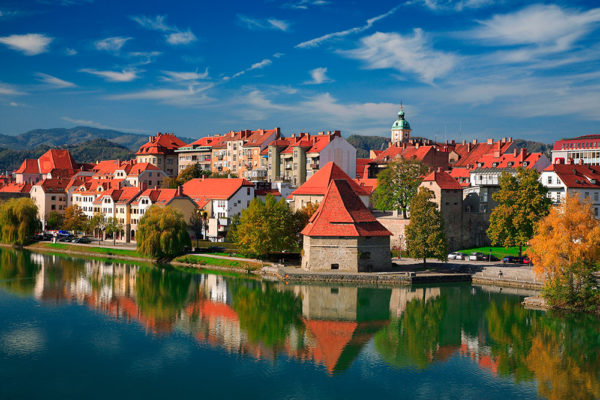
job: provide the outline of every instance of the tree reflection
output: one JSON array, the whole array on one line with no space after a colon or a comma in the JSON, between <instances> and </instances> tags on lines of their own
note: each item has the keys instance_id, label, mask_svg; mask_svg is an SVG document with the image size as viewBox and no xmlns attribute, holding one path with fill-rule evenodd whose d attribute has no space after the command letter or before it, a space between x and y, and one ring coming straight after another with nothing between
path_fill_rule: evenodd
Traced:
<instances>
[{"instance_id":1,"label":"tree reflection","mask_svg":"<svg viewBox=\"0 0 600 400\"><path fill-rule=\"evenodd\" d=\"M12 293L19 295L26 296L31 295L35 286L36 280L36 276L40 270L40 266L31 261L30 254L20 251L16 251L8 249L0 249L0 285Z\"/></svg>"},{"instance_id":2,"label":"tree reflection","mask_svg":"<svg viewBox=\"0 0 600 400\"><path fill-rule=\"evenodd\" d=\"M269 346L284 345L292 327L300 330L304 330L301 318L302 310L301 300L293 293L289 291L278 291L272 284L265 282L246 282L239 280L230 281L233 296L232 305L239 318L241 329L246 331L250 342L263 344Z\"/></svg>"},{"instance_id":3,"label":"tree reflection","mask_svg":"<svg viewBox=\"0 0 600 400\"><path fill-rule=\"evenodd\" d=\"M146 267L140 267L137 272L136 279L136 292L137 302L140 312L151 322L153 322L158 330L168 330L175 320L178 315L187 303L190 297L190 285L193 277L189 274L173 270L161 269Z\"/></svg>"},{"instance_id":4,"label":"tree reflection","mask_svg":"<svg viewBox=\"0 0 600 400\"><path fill-rule=\"evenodd\" d=\"M426 367L433 361L434 355L439 346L442 332L441 325L445 314L446 300L444 296L426 299L413 299L406 304L406 309L400 318L392 321L389 325L375 335L375 348L382 356L385 361L396 368L408 367L416 367L422 369Z\"/></svg>"}]
</instances>

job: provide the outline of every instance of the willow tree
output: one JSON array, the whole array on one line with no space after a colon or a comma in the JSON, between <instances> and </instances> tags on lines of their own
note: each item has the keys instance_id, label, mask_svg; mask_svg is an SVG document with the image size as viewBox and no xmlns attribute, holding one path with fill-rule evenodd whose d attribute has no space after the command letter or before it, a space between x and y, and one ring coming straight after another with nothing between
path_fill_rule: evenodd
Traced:
<instances>
[{"instance_id":1,"label":"willow tree","mask_svg":"<svg viewBox=\"0 0 600 400\"><path fill-rule=\"evenodd\" d=\"M402 158L389 163L386 168L377 175L378 185L373 197L376 208L384 211L389 210L397 211L401 210L404 218L407 219L407 211L412 199L416 194L425 174L427 173L428 167L418 160L412 159L407 160Z\"/></svg>"},{"instance_id":2,"label":"willow tree","mask_svg":"<svg viewBox=\"0 0 600 400\"><path fill-rule=\"evenodd\" d=\"M517 174L503 173L500 178L500 189L491 196L498 203L490 215L490 223L487 233L493 245L506 247L519 246L519 256L521 256L522 248L533 236L536 223L542 218L548 214L552 202L547 196L547 189L539 182L539 173L534 169L517 168Z\"/></svg>"},{"instance_id":3,"label":"willow tree","mask_svg":"<svg viewBox=\"0 0 600 400\"><path fill-rule=\"evenodd\" d=\"M434 257L445 262L447 258L447 245L444 230L444 222L436 204L430 201L433 192L426 188L421 187L410 203L411 216L410 221L405 230L406 242L408 252L410 257L418 259L422 259L425 264L428 257Z\"/></svg>"},{"instance_id":4,"label":"willow tree","mask_svg":"<svg viewBox=\"0 0 600 400\"><path fill-rule=\"evenodd\" d=\"M183 215L180 211L168 206L153 205L148 209L143 217L139 221L136 239L138 253L158 259L172 258L183 253L187 248L191 247L191 241L188 231L188 227Z\"/></svg>"},{"instance_id":5,"label":"willow tree","mask_svg":"<svg viewBox=\"0 0 600 400\"><path fill-rule=\"evenodd\" d=\"M34 201L29 198L14 198L5 202L0 205L0 218L1 238L2 242L22 246L31 240L37 230L41 228L41 224L38 218L38 209Z\"/></svg>"}]
</instances>

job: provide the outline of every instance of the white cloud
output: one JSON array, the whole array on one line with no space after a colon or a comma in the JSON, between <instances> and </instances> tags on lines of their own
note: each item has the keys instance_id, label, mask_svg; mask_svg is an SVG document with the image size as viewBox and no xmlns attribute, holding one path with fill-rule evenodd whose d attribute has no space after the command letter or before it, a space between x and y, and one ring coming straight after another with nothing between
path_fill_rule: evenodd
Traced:
<instances>
[{"instance_id":1,"label":"white cloud","mask_svg":"<svg viewBox=\"0 0 600 400\"><path fill-rule=\"evenodd\" d=\"M42 73L36 73L38 80L44 83L57 88L62 88L77 87L74 83L66 81L48 74Z\"/></svg>"},{"instance_id":2,"label":"white cloud","mask_svg":"<svg viewBox=\"0 0 600 400\"><path fill-rule=\"evenodd\" d=\"M207 79L209 74L208 73L208 68L206 68L204 72L200 73L198 71L192 72L184 72L166 71L162 71L166 76L163 77L163 80L168 81L191 81Z\"/></svg>"},{"instance_id":3,"label":"white cloud","mask_svg":"<svg viewBox=\"0 0 600 400\"><path fill-rule=\"evenodd\" d=\"M192 42L197 40L196 36L188 29L187 31L175 32L166 35L166 41L170 44L175 45L188 44Z\"/></svg>"},{"instance_id":4,"label":"white cloud","mask_svg":"<svg viewBox=\"0 0 600 400\"><path fill-rule=\"evenodd\" d=\"M125 44L125 43L133 38L129 37L108 37L110 38L103 39L95 42L94 44L97 50L113 52L118 53Z\"/></svg>"},{"instance_id":5,"label":"white cloud","mask_svg":"<svg viewBox=\"0 0 600 400\"><path fill-rule=\"evenodd\" d=\"M78 53L75 49L71 48L67 48L65 51L66 55L71 56L73 56L77 54Z\"/></svg>"},{"instance_id":6,"label":"white cloud","mask_svg":"<svg viewBox=\"0 0 600 400\"><path fill-rule=\"evenodd\" d=\"M320 6L330 4L330 1L324 0L299 0L297 1L290 2L288 3L284 3L282 7L284 8L299 9L305 10L312 6Z\"/></svg>"},{"instance_id":7,"label":"white cloud","mask_svg":"<svg viewBox=\"0 0 600 400\"><path fill-rule=\"evenodd\" d=\"M225 77L222 79L226 81L228 80L236 78L245 74L248 72L253 71L251 70L261 69L268 66L272 64L272 61L269 59L264 59L261 61L253 64L248 68L244 70L238 72L233 75L233 76L229 77Z\"/></svg>"},{"instance_id":8,"label":"white cloud","mask_svg":"<svg viewBox=\"0 0 600 400\"><path fill-rule=\"evenodd\" d=\"M0 43L7 45L12 49L23 53L29 56L37 55L48 51L48 47L54 38L52 38L42 34L30 34L16 35L9 35L11 36L0 37Z\"/></svg>"},{"instance_id":9,"label":"white cloud","mask_svg":"<svg viewBox=\"0 0 600 400\"><path fill-rule=\"evenodd\" d=\"M141 133L145 133L149 131L141 129L124 128L114 127L103 124L92 120L88 120L76 118L72 118L64 115L61 119L68 122L72 123L76 125L85 126L95 127L101 129L105 129L116 130L124 132Z\"/></svg>"},{"instance_id":10,"label":"white cloud","mask_svg":"<svg viewBox=\"0 0 600 400\"><path fill-rule=\"evenodd\" d=\"M133 69L125 69L121 71L95 70L96 69L82 69L79 71L95 75L103 78L108 81L117 82L127 82L132 81L138 78L138 71Z\"/></svg>"},{"instance_id":11,"label":"white cloud","mask_svg":"<svg viewBox=\"0 0 600 400\"><path fill-rule=\"evenodd\" d=\"M165 40L172 45L182 45L190 43L197 40L196 36L194 34L189 28L185 31L173 26L167 24L166 21L167 16L163 15L158 15L154 17L144 16L132 16L131 19L138 23L143 28L150 30L164 32L168 32L165 36Z\"/></svg>"},{"instance_id":12,"label":"white cloud","mask_svg":"<svg viewBox=\"0 0 600 400\"><path fill-rule=\"evenodd\" d=\"M320 84L333 81L326 75L327 71L327 67L319 67L321 68L316 68L312 70L309 72L311 76L312 80L304 83L308 84Z\"/></svg>"},{"instance_id":13,"label":"white cloud","mask_svg":"<svg viewBox=\"0 0 600 400\"><path fill-rule=\"evenodd\" d=\"M510 45L531 44L546 45L551 44L564 49L581 37L597 27L600 22L600 8L593 9L583 12L572 11L563 9L555 5L534 5L510 14L496 15L485 21L478 21L482 26L466 34L485 41L493 45Z\"/></svg>"},{"instance_id":14,"label":"white cloud","mask_svg":"<svg viewBox=\"0 0 600 400\"><path fill-rule=\"evenodd\" d=\"M175 30L177 29L166 24L166 16L162 15L158 15L154 17L142 16L132 16L131 19L138 23L142 27L146 29L160 31L165 31L163 32Z\"/></svg>"},{"instance_id":15,"label":"white cloud","mask_svg":"<svg viewBox=\"0 0 600 400\"><path fill-rule=\"evenodd\" d=\"M494 4L494 0L417 0L412 3L422 4L428 8L435 11L444 11L449 10L460 11L471 8L475 9Z\"/></svg>"},{"instance_id":16,"label":"white cloud","mask_svg":"<svg viewBox=\"0 0 600 400\"><path fill-rule=\"evenodd\" d=\"M116 95L107 98L111 100L155 100L171 104L183 106L187 106L206 103L210 100L204 93L215 85L211 84L208 84L204 86L189 85L186 89L173 89L169 88L151 89L135 92Z\"/></svg>"},{"instance_id":17,"label":"white cloud","mask_svg":"<svg viewBox=\"0 0 600 400\"><path fill-rule=\"evenodd\" d=\"M162 52L158 51L148 51L146 52L129 52L128 55L129 57L138 58L139 60L131 65L139 66L140 65L146 65L151 63L154 62L155 58L156 58L162 54Z\"/></svg>"},{"instance_id":18,"label":"white cloud","mask_svg":"<svg viewBox=\"0 0 600 400\"><path fill-rule=\"evenodd\" d=\"M21 92L9 85L4 84L0 83L0 95L22 95L26 93Z\"/></svg>"},{"instance_id":19,"label":"white cloud","mask_svg":"<svg viewBox=\"0 0 600 400\"><path fill-rule=\"evenodd\" d=\"M429 42L421 29L415 29L412 36L405 36L395 33L382 33L378 32L361 39L359 47L353 50L339 51L338 53L350 58L361 60L368 69L376 69L393 68L403 72L413 73L419 75L421 80L431 84L436 79L446 75L457 64L457 56L432 49Z\"/></svg>"},{"instance_id":20,"label":"white cloud","mask_svg":"<svg viewBox=\"0 0 600 400\"><path fill-rule=\"evenodd\" d=\"M399 6L397 6L385 13L369 19L366 21L365 25L358 27L351 28L346 30L327 34L298 44L294 47L301 48L307 48L319 46L322 43L331 39L337 38L341 38L354 33L358 33L366 30L371 28L374 24L376 22L389 16L393 14L398 10Z\"/></svg>"},{"instance_id":21,"label":"white cloud","mask_svg":"<svg viewBox=\"0 0 600 400\"><path fill-rule=\"evenodd\" d=\"M254 18L240 14L238 14L237 17L239 24L251 30L280 30L286 32L289 30L290 24L286 21L273 18L264 19L260 19Z\"/></svg>"}]
</instances>

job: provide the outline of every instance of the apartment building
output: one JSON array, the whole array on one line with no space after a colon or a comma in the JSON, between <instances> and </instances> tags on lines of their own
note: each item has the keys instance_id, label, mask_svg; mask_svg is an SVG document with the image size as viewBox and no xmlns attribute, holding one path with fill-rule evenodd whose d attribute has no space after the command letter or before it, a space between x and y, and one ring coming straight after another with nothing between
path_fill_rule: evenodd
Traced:
<instances>
[{"instance_id":1,"label":"apartment building","mask_svg":"<svg viewBox=\"0 0 600 400\"><path fill-rule=\"evenodd\" d=\"M42 229L46 229L46 222L50 213L54 211L62 215L63 216L68 205L68 197L66 189L70 182L68 179L58 179L46 178L32 186L29 193L32 200L34 201L38 208L38 217L42 223Z\"/></svg>"},{"instance_id":2,"label":"apartment building","mask_svg":"<svg viewBox=\"0 0 600 400\"><path fill-rule=\"evenodd\" d=\"M589 165L600 165L600 135L596 134L591 135L586 135L573 138L560 140L555 142L552 151L552 164L557 164L559 161L565 164L570 160L575 164L579 164L579 162Z\"/></svg>"},{"instance_id":3,"label":"apartment building","mask_svg":"<svg viewBox=\"0 0 600 400\"><path fill-rule=\"evenodd\" d=\"M175 151L187 144L172 133L163 133L159 132L154 136L150 136L147 143L142 145L136 154L136 159L138 163L150 163L162 170L170 177L176 177L179 171L178 164L178 155Z\"/></svg>"}]
</instances>

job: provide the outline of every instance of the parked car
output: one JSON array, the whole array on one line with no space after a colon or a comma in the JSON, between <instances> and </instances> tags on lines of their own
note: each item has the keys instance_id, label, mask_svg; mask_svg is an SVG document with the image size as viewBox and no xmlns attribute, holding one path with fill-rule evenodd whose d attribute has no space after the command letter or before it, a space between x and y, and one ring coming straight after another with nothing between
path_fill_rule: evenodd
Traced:
<instances>
[{"instance_id":1,"label":"parked car","mask_svg":"<svg viewBox=\"0 0 600 400\"><path fill-rule=\"evenodd\" d=\"M531 265L532 263L529 257L525 256L526 257L522 257L522 261L520 261L524 264Z\"/></svg>"},{"instance_id":2,"label":"parked car","mask_svg":"<svg viewBox=\"0 0 600 400\"><path fill-rule=\"evenodd\" d=\"M447 257L449 261L450 260L456 260L458 256L459 257L462 257L462 254L457 252L451 252L453 253L449 253ZM463 258L459 258L457 259L461 259Z\"/></svg>"},{"instance_id":3,"label":"parked car","mask_svg":"<svg viewBox=\"0 0 600 400\"><path fill-rule=\"evenodd\" d=\"M479 252L474 252L469 255L469 260L472 261L480 261L484 260L484 254Z\"/></svg>"},{"instance_id":4,"label":"parked car","mask_svg":"<svg viewBox=\"0 0 600 400\"><path fill-rule=\"evenodd\" d=\"M67 236L59 236L57 240L59 242L70 242L74 237L73 235L69 235Z\"/></svg>"},{"instance_id":5,"label":"parked car","mask_svg":"<svg viewBox=\"0 0 600 400\"><path fill-rule=\"evenodd\" d=\"M484 261L491 261L491 262L495 261L499 261L499 260L496 256L487 254L488 255L484 255L483 258Z\"/></svg>"},{"instance_id":6,"label":"parked car","mask_svg":"<svg viewBox=\"0 0 600 400\"><path fill-rule=\"evenodd\" d=\"M74 243L88 244L92 242L90 238L86 237L80 237L72 240L73 244Z\"/></svg>"},{"instance_id":7,"label":"parked car","mask_svg":"<svg viewBox=\"0 0 600 400\"><path fill-rule=\"evenodd\" d=\"M511 256L505 256L504 258L503 256L502 262L506 264L507 263L513 263L518 262L515 260L519 257Z\"/></svg>"}]
</instances>

